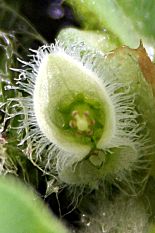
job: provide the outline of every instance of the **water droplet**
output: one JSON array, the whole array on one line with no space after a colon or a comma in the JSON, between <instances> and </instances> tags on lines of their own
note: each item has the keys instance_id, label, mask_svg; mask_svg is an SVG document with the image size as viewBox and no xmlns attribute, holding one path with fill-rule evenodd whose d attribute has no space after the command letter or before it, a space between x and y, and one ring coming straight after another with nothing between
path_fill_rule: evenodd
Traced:
<instances>
[{"instance_id":1,"label":"water droplet","mask_svg":"<svg viewBox=\"0 0 155 233\"><path fill-rule=\"evenodd\" d=\"M91 223L89 221L86 225L89 227Z\"/></svg>"},{"instance_id":2,"label":"water droplet","mask_svg":"<svg viewBox=\"0 0 155 233\"><path fill-rule=\"evenodd\" d=\"M87 226L90 226L91 223L89 217L87 215L83 214L82 213L81 222L83 223Z\"/></svg>"}]
</instances>

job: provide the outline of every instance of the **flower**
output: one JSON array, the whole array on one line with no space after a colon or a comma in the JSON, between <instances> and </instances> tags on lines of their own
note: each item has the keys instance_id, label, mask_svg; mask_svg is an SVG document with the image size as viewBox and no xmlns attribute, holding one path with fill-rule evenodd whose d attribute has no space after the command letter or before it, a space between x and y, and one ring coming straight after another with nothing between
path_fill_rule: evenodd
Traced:
<instances>
[{"instance_id":1,"label":"flower","mask_svg":"<svg viewBox=\"0 0 155 233\"><path fill-rule=\"evenodd\" d=\"M128 87L115 78L111 79L104 71L103 54L88 47L82 43L74 44L68 47L64 47L62 43L56 42L55 45L45 45L34 51L29 62L22 62L24 70L21 68L18 82L19 88L23 90L29 95L20 99L26 116L23 126L28 128L25 139L23 141L31 139L33 150L35 150L35 155L32 159L36 161L39 159L43 161L43 167L56 172L61 180L67 183L74 184L94 184L106 174L115 173L120 170L128 168L138 158L141 144L140 140L136 140L139 133L139 126L136 119L138 115L135 109L134 100L134 94L131 94ZM81 172L82 177L78 178ZM76 169L72 169L75 165Z\"/></svg>"}]
</instances>

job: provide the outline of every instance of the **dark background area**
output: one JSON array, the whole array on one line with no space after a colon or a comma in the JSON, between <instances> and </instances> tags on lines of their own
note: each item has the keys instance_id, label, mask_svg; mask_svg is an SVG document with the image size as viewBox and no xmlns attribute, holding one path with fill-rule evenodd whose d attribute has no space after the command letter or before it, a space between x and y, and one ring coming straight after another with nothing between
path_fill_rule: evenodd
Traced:
<instances>
[{"instance_id":1,"label":"dark background area","mask_svg":"<svg viewBox=\"0 0 155 233\"><path fill-rule=\"evenodd\" d=\"M74 19L74 14L71 8L65 4L64 4L62 0L37 0L39 1L34 0L24 1L23 2L21 6L21 12L33 25L37 30L47 41L48 42L53 42L56 36L60 29L65 28L63 27L74 26L78 27L81 25Z\"/></svg>"}]
</instances>

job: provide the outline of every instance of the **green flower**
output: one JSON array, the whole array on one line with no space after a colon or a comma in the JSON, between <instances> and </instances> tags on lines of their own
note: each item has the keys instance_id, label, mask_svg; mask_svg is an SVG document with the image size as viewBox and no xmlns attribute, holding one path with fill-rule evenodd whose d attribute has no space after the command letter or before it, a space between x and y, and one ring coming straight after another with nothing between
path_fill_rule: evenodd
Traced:
<instances>
[{"instance_id":1,"label":"green flower","mask_svg":"<svg viewBox=\"0 0 155 233\"><path fill-rule=\"evenodd\" d=\"M112 173L122 169L130 167L131 163L137 160L141 145L141 140L137 140L139 132L139 127L136 120L138 115L135 109L134 102L134 95L130 93L128 86L121 83L115 78L111 79L109 75L105 75L103 62L104 58L102 53L95 51L80 43L64 48L62 44L58 42L54 45L40 47L37 51L33 51L34 53L30 62L24 62L24 69L20 70L19 87L23 89L30 95L19 100L23 104L24 114L26 114L24 126L28 127L27 133L24 141L30 139L35 149L35 158L30 158L34 160L44 160L45 166L50 172L53 170L57 172L61 180L65 182L75 184L80 182L86 184L91 184L92 176L94 175L95 182L107 173ZM89 179L82 178L77 182L78 177L74 179L79 164L84 170L80 173ZM92 168L90 170L91 176L87 175L87 166L88 162ZM127 158L122 166L122 153ZM114 156L107 156L112 153ZM74 171L73 166L77 167Z\"/></svg>"}]
</instances>

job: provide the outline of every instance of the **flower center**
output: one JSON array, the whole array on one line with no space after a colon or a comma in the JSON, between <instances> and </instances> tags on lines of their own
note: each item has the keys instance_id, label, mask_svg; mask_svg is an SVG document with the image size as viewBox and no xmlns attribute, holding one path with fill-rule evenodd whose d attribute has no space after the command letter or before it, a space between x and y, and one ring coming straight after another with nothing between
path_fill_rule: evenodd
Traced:
<instances>
[{"instance_id":1,"label":"flower center","mask_svg":"<svg viewBox=\"0 0 155 233\"><path fill-rule=\"evenodd\" d=\"M95 99L95 97L92 98L86 95L86 97L83 93L79 93L75 95L74 94L74 98L69 98L69 96L64 96L57 105L57 107L54 112L55 116L53 118L57 119L57 127L66 138L66 141L69 140L73 141L79 144L85 145L89 145L91 148L95 148L98 141L101 137L102 133L104 129L105 117L105 112L104 108L99 101Z\"/></svg>"},{"instance_id":2,"label":"flower center","mask_svg":"<svg viewBox=\"0 0 155 233\"><path fill-rule=\"evenodd\" d=\"M72 117L69 123L69 125L72 129L73 128L77 129L77 133L82 134L87 134L85 135L89 136L93 135L93 127L95 124L95 120L90 118L90 112L88 111L83 111L82 113L78 112L80 111L74 110L71 115L72 115Z\"/></svg>"}]
</instances>

